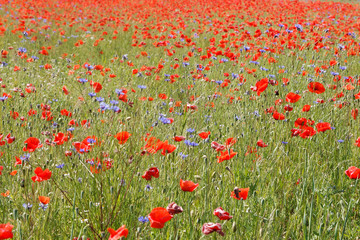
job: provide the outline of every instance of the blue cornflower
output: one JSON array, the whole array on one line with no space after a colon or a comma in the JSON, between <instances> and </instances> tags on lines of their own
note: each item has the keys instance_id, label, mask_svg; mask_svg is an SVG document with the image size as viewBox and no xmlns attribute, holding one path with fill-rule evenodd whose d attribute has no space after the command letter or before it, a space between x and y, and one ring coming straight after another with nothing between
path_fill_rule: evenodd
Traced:
<instances>
[{"instance_id":1,"label":"blue cornflower","mask_svg":"<svg viewBox=\"0 0 360 240\"><path fill-rule=\"evenodd\" d=\"M224 82L220 80L219 80L215 81L215 82L220 85L221 84Z\"/></svg>"},{"instance_id":2,"label":"blue cornflower","mask_svg":"<svg viewBox=\"0 0 360 240\"><path fill-rule=\"evenodd\" d=\"M104 100L104 98L100 97L96 97L96 101L101 102L105 101Z\"/></svg>"},{"instance_id":3,"label":"blue cornflower","mask_svg":"<svg viewBox=\"0 0 360 240\"><path fill-rule=\"evenodd\" d=\"M4 101L3 102L7 99L9 98L6 96L3 97L0 97L0 101Z\"/></svg>"},{"instance_id":4,"label":"blue cornflower","mask_svg":"<svg viewBox=\"0 0 360 240\"><path fill-rule=\"evenodd\" d=\"M110 108L111 107L107 104L103 102L102 103L101 101L100 106L101 111L109 110Z\"/></svg>"},{"instance_id":5,"label":"blue cornflower","mask_svg":"<svg viewBox=\"0 0 360 240\"><path fill-rule=\"evenodd\" d=\"M141 89L145 89L148 88L144 85L138 85L137 87Z\"/></svg>"},{"instance_id":6,"label":"blue cornflower","mask_svg":"<svg viewBox=\"0 0 360 240\"><path fill-rule=\"evenodd\" d=\"M110 109L117 113L121 111L119 107L117 106L111 106Z\"/></svg>"},{"instance_id":7,"label":"blue cornflower","mask_svg":"<svg viewBox=\"0 0 360 240\"><path fill-rule=\"evenodd\" d=\"M56 166L56 168L62 169L63 168L65 164L63 163L61 164Z\"/></svg>"},{"instance_id":8,"label":"blue cornflower","mask_svg":"<svg viewBox=\"0 0 360 240\"><path fill-rule=\"evenodd\" d=\"M149 222L149 220L147 216L143 217L144 216L140 216L138 219L138 221L142 222L143 223Z\"/></svg>"},{"instance_id":9,"label":"blue cornflower","mask_svg":"<svg viewBox=\"0 0 360 240\"><path fill-rule=\"evenodd\" d=\"M123 95L124 94L122 89L115 89L115 93L118 95Z\"/></svg>"},{"instance_id":10,"label":"blue cornflower","mask_svg":"<svg viewBox=\"0 0 360 240\"><path fill-rule=\"evenodd\" d=\"M90 145L91 144L96 143L96 139L88 138L87 141Z\"/></svg>"},{"instance_id":11,"label":"blue cornflower","mask_svg":"<svg viewBox=\"0 0 360 240\"><path fill-rule=\"evenodd\" d=\"M145 187L146 192L147 191L151 191L149 190L153 189L148 183Z\"/></svg>"},{"instance_id":12,"label":"blue cornflower","mask_svg":"<svg viewBox=\"0 0 360 240\"><path fill-rule=\"evenodd\" d=\"M188 155L186 155L181 152L180 151L179 156L183 157L181 158L184 159L188 157Z\"/></svg>"},{"instance_id":13,"label":"blue cornflower","mask_svg":"<svg viewBox=\"0 0 360 240\"><path fill-rule=\"evenodd\" d=\"M199 144L195 142L190 142L189 140L185 140L184 143L189 146L198 146Z\"/></svg>"},{"instance_id":14,"label":"blue cornflower","mask_svg":"<svg viewBox=\"0 0 360 240\"><path fill-rule=\"evenodd\" d=\"M195 132L195 129L189 128L188 127L187 132L191 133Z\"/></svg>"},{"instance_id":15,"label":"blue cornflower","mask_svg":"<svg viewBox=\"0 0 360 240\"><path fill-rule=\"evenodd\" d=\"M158 119L164 124L171 124L171 123L170 119L167 118L163 116L162 116Z\"/></svg>"},{"instance_id":16,"label":"blue cornflower","mask_svg":"<svg viewBox=\"0 0 360 240\"><path fill-rule=\"evenodd\" d=\"M78 81L81 83L85 83L89 81L88 80L84 78L80 78Z\"/></svg>"},{"instance_id":17,"label":"blue cornflower","mask_svg":"<svg viewBox=\"0 0 360 240\"><path fill-rule=\"evenodd\" d=\"M22 206L27 210L31 209L33 205L29 203L24 203Z\"/></svg>"},{"instance_id":18,"label":"blue cornflower","mask_svg":"<svg viewBox=\"0 0 360 240\"><path fill-rule=\"evenodd\" d=\"M296 27L298 31L302 32L303 30L303 29L302 25L298 24L295 24L295 28Z\"/></svg>"},{"instance_id":19,"label":"blue cornflower","mask_svg":"<svg viewBox=\"0 0 360 240\"><path fill-rule=\"evenodd\" d=\"M39 209L43 209L44 211L48 208L48 204L39 203Z\"/></svg>"},{"instance_id":20,"label":"blue cornflower","mask_svg":"<svg viewBox=\"0 0 360 240\"><path fill-rule=\"evenodd\" d=\"M22 53L26 53L27 51L27 49L22 47L21 47L17 50Z\"/></svg>"},{"instance_id":21,"label":"blue cornflower","mask_svg":"<svg viewBox=\"0 0 360 240\"><path fill-rule=\"evenodd\" d=\"M28 161L30 157L30 154L25 154L22 156L20 156L20 159L24 161Z\"/></svg>"},{"instance_id":22,"label":"blue cornflower","mask_svg":"<svg viewBox=\"0 0 360 240\"><path fill-rule=\"evenodd\" d=\"M91 97L95 97L96 95L96 93L91 92L87 94Z\"/></svg>"}]
</instances>

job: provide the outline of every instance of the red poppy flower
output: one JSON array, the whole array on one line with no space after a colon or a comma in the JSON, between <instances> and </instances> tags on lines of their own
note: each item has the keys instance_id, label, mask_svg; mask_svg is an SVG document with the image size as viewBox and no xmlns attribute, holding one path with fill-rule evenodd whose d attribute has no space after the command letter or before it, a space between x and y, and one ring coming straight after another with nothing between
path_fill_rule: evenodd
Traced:
<instances>
[{"instance_id":1,"label":"red poppy flower","mask_svg":"<svg viewBox=\"0 0 360 240\"><path fill-rule=\"evenodd\" d=\"M22 163L22 161L19 157L15 156L16 161L15 162L14 166L21 165Z\"/></svg>"},{"instance_id":2,"label":"red poppy flower","mask_svg":"<svg viewBox=\"0 0 360 240\"><path fill-rule=\"evenodd\" d=\"M217 162L220 163L226 160L229 160L233 158L237 153L238 152L233 152L233 149L230 149L230 153L229 151L225 151L221 152L221 156L217 156L218 160Z\"/></svg>"},{"instance_id":3,"label":"red poppy flower","mask_svg":"<svg viewBox=\"0 0 360 240\"><path fill-rule=\"evenodd\" d=\"M318 82L310 82L308 85L308 89L309 91L317 94L321 94L321 93L325 92L325 88L324 88L323 84L322 84Z\"/></svg>"},{"instance_id":4,"label":"red poppy flower","mask_svg":"<svg viewBox=\"0 0 360 240\"><path fill-rule=\"evenodd\" d=\"M82 142L75 142L71 144L75 147L75 148L77 152L81 154L89 152L91 149L92 148L88 145L90 144L86 144Z\"/></svg>"},{"instance_id":5,"label":"red poppy flower","mask_svg":"<svg viewBox=\"0 0 360 240\"><path fill-rule=\"evenodd\" d=\"M294 128L295 129L291 129L292 135L292 137L299 136L299 135L303 130L302 129L298 129Z\"/></svg>"},{"instance_id":6,"label":"red poppy flower","mask_svg":"<svg viewBox=\"0 0 360 240\"><path fill-rule=\"evenodd\" d=\"M355 97L355 99L360 99L360 92L354 95Z\"/></svg>"},{"instance_id":7,"label":"red poppy flower","mask_svg":"<svg viewBox=\"0 0 360 240\"><path fill-rule=\"evenodd\" d=\"M293 107L289 105L285 105L287 106L284 106L284 110L290 112L293 110Z\"/></svg>"},{"instance_id":8,"label":"red poppy flower","mask_svg":"<svg viewBox=\"0 0 360 240\"><path fill-rule=\"evenodd\" d=\"M235 188L234 191L231 192L231 197L236 199L239 200L246 200L248 196L249 188Z\"/></svg>"},{"instance_id":9,"label":"red poppy flower","mask_svg":"<svg viewBox=\"0 0 360 240\"><path fill-rule=\"evenodd\" d=\"M303 131L299 134L300 137L305 138L309 138L317 133L316 132L312 127L305 127L301 130Z\"/></svg>"},{"instance_id":10,"label":"red poppy flower","mask_svg":"<svg viewBox=\"0 0 360 240\"><path fill-rule=\"evenodd\" d=\"M309 121L305 118L299 118L295 121L294 125L295 123L295 127L301 127L299 128L307 127L307 121Z\"/></svg>"},{"instance_id":11,"label":"red poppy flower","mask_svg":"<svg viewBox=\"0 0 360 240\"><path fill-rule=\"evenodd\" d=\"M158 168L154 167L150 168L147 172L146 170L145 174L141 177L147 180L151 180L152 177L157 178L159 177L159 172Z\"/></svg>"},{"instance_id":12,"label":"red poppy flower","mask_svg":"<svg viewBox=\"0 0 360 240\"><path fill-rule=\"evenodd\" d=\"M121 132L117 133L114 137L119 141L119 144L123 144L127 142L127 141L131 135L131 134L126 131Z\"/></svg>"},{"instance_id":13,"label":"red poppy flower","mask_svg":"<svg viewBox=\"0 0 360 240\"><path fill-rule=\"evenodd\" d=\"M226 147L225 146L218 143L214 141L212 142L211 143L211 147L217 151L222 151L226 149Z\"/></svg>"},{"instance_id":14,"label":"red poppy flower","mask_svg":"<svg viewBox=\"0 0 360 240\"><path fill-rule=\"evenodd\" d=\"M162 150L161 154L165 156L167 154L171 153L176 150L176 146L174 145L168 144L168 143L167 139L165 142L163 142L158 150L162 149Z\"/></svg>"},{"instance_id":15,"label":"red poppy flower","mask_svg":"<svg viewBox=\"0 0 360 240\"><path fill-rule=\"evenodd\" d=\"M209 132L205 132L199 133L199 136L203 139L207 139L209 137L210 133L210 130Z\"/></svg>"},{"instance_id":16,"label":"red poppy flower","mask_svg":"<svg viewBox=\"0 0 360 240\"><path fill-rule=\"evenodd\" d=\"M220 223L214 223L208 222L210 223L205 223L202 227L202 232L206 235L213 233L211 232L216 232L220 234L222 236L226 235L224 234L226 233L222 232L222 227Z\"/></svg>"},{"instance_id":17,"label":"red poppy flower","mask_svg":"<svg viewBox=\"0 0 360 240\"><path fill-rule=\"evenodd\" d=\"M15 137L11 137L11 136L10 132L5 138L5 139L8 143L9 144L10 144L15 141Z\"/></svg>"},{"instance_id":18,"label":"red poppy flower","mask_svg":"<svg viewBox=\"0 0 360 240\"><path fill-rule=\"evenodd\" d=\"M331 130L331 126L330 123L324 122L322 123L318 123L316 126L318 132L324 132L328 130Z\"/></svg>"},{"instance_id":19,"label":"red poppy flower","mask_svg":"<svg viewBox=\"0 0 360 240\"><path fill-rule=\"evenodd\" d=\"M268 79L266 78L264 79L263 79L259 81L256 83L256 87L257 95L260 96L260 94L264 91L265 91L268 86Z\"/></svg>"},{"instance_id":20,"label":"red poppy flower","mask_svg":"<svg viewBox=\"0 0 360 240\"><path fill-rule=\"evenodd\" d=\"M127 238L129 230L128 232L128 230L124 224L123 226L122 226L118 229L115 231L114 229L110 228L107 229L110 234L110 236L108 240L117 240L122 238L123 237Z\"/></svg>"},{"instance_id":21,"label":"red poppy flower","mask_svg":"<svg viewBox=\"0 0 360 240\"><path fill-rule=\"evenodd\" d=\"M284 120L285 118L286 117L282 114L276 111L277 112L273 113L273 118L276 120Z\"/></svg>"},{"instance_id":22,"label":"red poppy flower","mask_svg":"<svg viewBox=\"0 0 360 240\"><path fill-rule=\"evenodd\" d=\"M24 146L23 151L33 152L38 148L40 148L44 145L40 144L40 140L36 138L32 137L28 138L24 143L25 143L25 148Z\"/></svg>"},{"instance_id":23,"label":"red poppy flower","mask_svg":"<svg viewBox=\"0 0 360 240\"><path fill-rule=\"evenodd\" d=\"M72 113L65 109L62 109L60 112L62 116L66 116L71 117L72 115Z\"/></svg>"},{"instance_id":24,"label":"red poppy flower","mask_svg":"<svg viewBox=\"0 0 360 240\"><path fill-rule=\"evenodd\" d=\"M167 99L167 98L166 94L164 94L160 93L159 96L159 98L163 100Z\"/></svg>"},{"instance_id":25,"label":"red poppy flower","mask_svg":"<svg viewBox=\"0 0 360 240\"><path fill-rule=\"evenodd\" d=\"M66 86L63 86L62 89L65 95L68 95L69 93L69 92Z\"/></svg>"},{"instance_id":26,"label":"red poppy flower","mask_svg":"<svg viewBox=\"0 0 360 240\"><path fill-rule=\"evenodd\" d=\"M172 138L175 140L173 141L179 142L185 140L186 138L182 136L176 136Z\"/></svg>"},{"instance_id":27,"label":"red poppy flower","mask_svg":"<svg viewBox=\"0 0 360 240\"><path fill-rule=\"evenodd\" d=\"M5 224L0 224L0 239L12 239L13 237L12 228L13 230L13 225L12 225L9 223Z\"/></svg>"},{"instance_id":28,"label":"red poppy flower","mask_svg":"<svg viewBox=\"0 0 360 240\"><path fill-rule=\"evenodd\" d=\"M309 105L304 105L302 111L304 112L308 112L310 110L311 106Z\"/></svg>"},{"instance_id":29,"label":"red poppy flower","mask_svg":"<svg viewBox=\"0 0 360 240\"><path fill-rule=\"evenodd\" d=\"M156 207L158 208L154 208L148 216L151 224L149 225L153 228L163 228L165 223L170 220L171 220L173 216L164 208L160 207Z\"/></svg>"},{"instance_id":30,"label":"red poppy flower","mask_svg":"<svg viewBox=\"0 0 360 240\"><path fill-rule=\"evenodd\" d=\"M174 202L170 203L167 207L166 210L172 215L178 214L183 212L183 208L179 206Z\"/></svg>"},{"instance_id":31,"label":"red poppy flower","mask_svg":"<svg viewBox=\"0 0 360 240\"><path fill-rule=\"evenodd\" d=\"M53 118L51 111L48 111L46 110L42 112L41 120L42 119L43 119L47 121L51 121Z\"/></svg>"},{"instance_id":32,"label":"red poppy flower","mask_svg":"<svg viewBox=\"0 0 360 240\"><path fill-rule=\"evenodd\" d=\"M2 146L6 144L6 142L4 141L2 141L3 135L4 134L0 134L0 146Z\"/></svg>"},{"instance_id":33,"label":"red poppy flower","mask_svg":"<svg viewBox=\"0 0 360 240\"><path fill-rule=\"evenodd\" d=\"M47 169L43 170L39 167L35 169L34 172L36 175L31 178L34 182L41 182L47 180L49 180L51 177L52 172Z\"/></svg>"},{"instance_id":34,"label":"red poppy flower","mask_svg":"<svg viewBox=\"0 0 360 240\"><path fill-rule=\"evenodd\" d=\"M95 93L97 93L101 91L102 89L102 85L100 83L96 82L95 83L94 82L92 86L93 88Z\"/></svg>"},{"instance_id":35,"label":"red poppy flower","mask_svg":"<svg viewBox=\"0 0 360 240\"><path fill-rule=\"evenodd\" d=\"M198 183L195 184L194 182L190 181L183 181L181 178L180 181L180 186L182 190L182 191L191 192L195 190L199 185Z\"/></svg>"},{"instance_id":36,"label":"red poppy flower","mask_svg":"<svg viewBox=\"0 0 360 240\"><path fill-rule=\"evenodd\" d=\"M10 111L10 115L13 119L17 119L19 117L19 113L18 112L14 112Z\"/></svg>"},{"instance_id":37,"label":"red poppy flower","mask_svg":"<svg viewBox=\"0 0 360 240\"><path fill-rule=\"evenodd\" d=\"M75 119L73 119L69 121L68 125L71 126L76 125L74 126L79 126L78 123L77 124Z\"/></svg>"},{"instance_id":38,"label":"red poppy flower","mask_svg":"<svg viewBox=\"0 0 360 240\"><path fill-rule=\"evenodd\" d=\"M351 179L360 179L360 169L354 166L352 166L348 168L345 172L346 175Z\"/></svg>"},{"instance_id":39,"label":"red poppy flower","mask_svg":"<svg viewBox=\"0 0 360 240\"><path fill-rule=\"evenodd\" d=\"M357 109L352 109L351 114L355 121L357 119L358 113L358 109L356 108Z\"/></svg>"},{"instance_id":40,"label":"red poppy flower","mask_svg":"<svg viewBox=\"0 0 360 240\"><path fill-rule=\"evenodd\" d=\"M47 204L50 202L50 198L45 196L39 196L39 200L41 203L46 205Z\"/></svg>"},{"instance_id":41,"label":"red poppy flower","mask_svg":"<svg viewBox=\"0 0 360 240\"><path fill-rule=\"evenodd\" d=\"M219 207L215 209L213 213L213 215L217 216L220 220L228 220L233 218L233 216L230 216L230 214L222 209L223 208Z\"/></svg>"},{"instance_id":42,"label":"red poppy flower","mask_svg":"<svg viewBox=\"0 0 360 240\"><path fill-rule=\"evenodd\" d=\"M360 147L360 137L357 137L359 138L355 141L355 145L358 147Z\"/></svg>"},{"instance_id":43,"label":"red poppy flower","mask_svg":"<svg viewBox=\"0 0 360 240\"><path fill-rule=\"evenodd\" d=\"M257 146L262 147L267 147L268 145L269 144L265 144L262 139L261 139L257 141Z\"/></svg>"},{"instance_id":44,"label":"red poppy flower","mask_svg":"<svg viewBox=\"0 0 360 240\"><path fill-rule=\"evenodd\" d=\"M237 140L234 138L228 138L225 143L226 147L230 147L234 145L235 144Z\"/></svg>"},{"instance_id":45,"label":"red poppy flower","mask_svg":"<svg viewBox=\"0 0 360 240\"><path fill-rule=\"evenodd\" d=\"M294 103L300 100L301 98L301 96L292 92L291 92L287 94L286 97L286 101L292 103Z\"/></svg>"},{"instance_id":46,"label":"red poppy flower","mask_svg":"<svg viewBox=\"0 0 360 240\"><path fill-rule=\"evenodd\" d=\"M52 141L58 145L61 145L68 141L68 136L63 133L59 132L56 136L55 134L55 139Z\"/></svg>"}]
</instances>

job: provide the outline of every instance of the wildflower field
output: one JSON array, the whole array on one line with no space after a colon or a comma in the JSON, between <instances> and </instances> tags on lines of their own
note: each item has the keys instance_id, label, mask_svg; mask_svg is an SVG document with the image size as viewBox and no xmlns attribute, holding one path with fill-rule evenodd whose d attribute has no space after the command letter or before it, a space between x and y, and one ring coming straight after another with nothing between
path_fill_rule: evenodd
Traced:
<instances>
[{"instance_id":1,"label":"wildflower field","mask_svg":"<svg viewBox=\"0 0 360 240\"><path fill-rule=\"evenodd\" d=\"M0 176L0 239L68 239L73 240L122 239L360 239L360 117L357 112L360 107L360 6L356 1L350 2L267 0L167 0L102 1L98 0L32 0L0 0Z\"/></svg>"}]
</instances>

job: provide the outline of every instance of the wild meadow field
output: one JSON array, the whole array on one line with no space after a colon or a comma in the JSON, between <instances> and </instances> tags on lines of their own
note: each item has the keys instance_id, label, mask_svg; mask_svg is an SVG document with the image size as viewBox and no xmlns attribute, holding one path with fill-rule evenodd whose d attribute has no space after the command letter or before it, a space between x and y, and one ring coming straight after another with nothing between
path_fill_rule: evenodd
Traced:
<instances>
[{"instance_id":1,"label":"wild meadow field","mask_svg":"<svg viewBox=\"0 0 360 240\"><path fill-rule=\"evenodd\" d=\"M90 240L143 239L360 239L360 117L357 112L360 107L360 6L355 2L264 0L168 0L135 0L131 1L69 0L0 0L0 116L0 239L49 239Z\"/></svg>"}]
</instances>

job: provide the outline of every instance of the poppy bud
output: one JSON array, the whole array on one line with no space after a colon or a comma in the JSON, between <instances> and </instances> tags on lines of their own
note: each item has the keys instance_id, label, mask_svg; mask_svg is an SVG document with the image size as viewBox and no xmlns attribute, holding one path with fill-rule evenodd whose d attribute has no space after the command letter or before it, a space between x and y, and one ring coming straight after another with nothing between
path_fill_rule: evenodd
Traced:
<instances>
[{"instance_id":1,"label":"poppy bud","mask_svg":"<svg viewBox=\"0 0 360 240\"><path fill-rule=\"evenodd\" d=\"M20 183L20 185L23 189L25 186L25 180L23 178Z\"/></svg>"},{"instance_id":2,"label":"poppy bud","mask_svg":"<svg viewBox=\"0 0 360 240\"><path fill-rule=\"evenodd\" d=\"M14 218L17 219L18 217L18 211L19 210L15 209L13 211Z\"/></svg>"}]
</instances>

